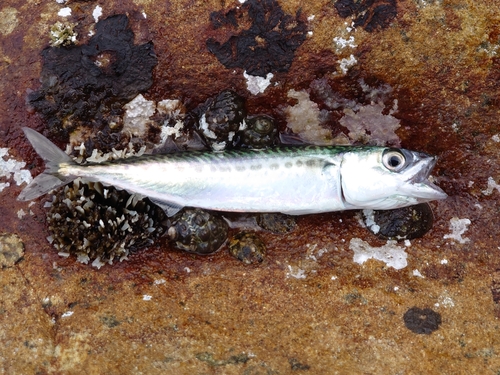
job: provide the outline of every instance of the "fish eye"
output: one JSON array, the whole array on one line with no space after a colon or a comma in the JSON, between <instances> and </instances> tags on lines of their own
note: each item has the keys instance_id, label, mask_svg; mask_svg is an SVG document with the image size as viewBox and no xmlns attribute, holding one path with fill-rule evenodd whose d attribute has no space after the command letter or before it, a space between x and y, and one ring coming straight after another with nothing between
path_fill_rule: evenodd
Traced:
<instances>
[{"instance_id":1,"label":"fish eye","mask_svg":"<svg viewBox=\"0 0 500 375\"><path fill-rule=\"evenodd\" d=\"M384 166L391 171L398 172L404 168L406 163L406 159L403 153L398 150L390 149L384 152L382 159Z\"/></svg>"}]
</instances>

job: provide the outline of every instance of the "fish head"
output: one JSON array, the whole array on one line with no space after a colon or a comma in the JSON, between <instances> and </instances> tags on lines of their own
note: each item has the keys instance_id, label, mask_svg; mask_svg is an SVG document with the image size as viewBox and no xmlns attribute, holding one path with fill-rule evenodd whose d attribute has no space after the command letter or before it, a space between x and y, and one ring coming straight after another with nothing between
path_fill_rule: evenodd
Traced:
<instances>
[{"instance_id":1,"label":"fish head","mask_svg":"<svg viewBox=\"0 0 500 375\"><path fill-rule=\"evenodd\" d=\"M403 149L379 147L368 147L352 150L344 154L341 167L342 193L346 208L359 209L393 209L430 201L447 198L446 193L429 180L429 176L438 158L427 154Z\"/></svg>"}]
</instances>

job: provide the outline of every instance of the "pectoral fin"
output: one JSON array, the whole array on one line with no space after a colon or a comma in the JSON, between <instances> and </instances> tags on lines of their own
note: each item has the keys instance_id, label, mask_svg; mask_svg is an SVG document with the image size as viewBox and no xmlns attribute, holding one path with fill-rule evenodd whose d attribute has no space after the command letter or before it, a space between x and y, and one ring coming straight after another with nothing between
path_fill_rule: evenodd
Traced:
<instances>
[{"instance_id":1,"label":"pectoral fin","mask_svg":"<svg viewBox=\"0 0 500 375\"><path fill-rule=\"evenodd\" d=\"M149 198L153 203L157 205L165 211L168 217L170 217L174 215L180 211L183 207L174 203L162 201L157 199L151 198Z\"/></svg>"}]
</instances>

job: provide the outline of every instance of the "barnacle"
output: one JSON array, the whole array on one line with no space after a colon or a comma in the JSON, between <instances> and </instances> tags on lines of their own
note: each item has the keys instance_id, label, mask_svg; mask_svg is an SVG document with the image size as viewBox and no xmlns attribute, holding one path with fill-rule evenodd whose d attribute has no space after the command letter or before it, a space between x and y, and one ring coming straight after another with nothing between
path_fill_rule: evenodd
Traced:
<instances>
[{"instance_id":1,"label":"barnacle","mask_svg":"<svg viewBox=\"0 0 500 375\"><path fill-rule=\"evenodd\" d=\"M262 228L271 232L281 234L290 232L294 230L296 226L295 218L292 216L280 213L264 213L257 215L256 220L258 225Z\"/></svg>"},{"instance_id":2,"label":"barnacle","mask_svg":"<svg viewBox=\"0 0 500 375\"><path fill-rule=\"evenodd\" d=\"M263 148L272 147L275 142L277 134L277 129L275 125L274 120L272 117L265 115L259 115L255 116L250 116L245 119L246 127L239 132L238 137L239 139L238 146L245 148Z\"/></svg>"},{"instance_id":3,"label":"barnacle","mask_svg":"<svg viewBox=\"0 0 500 375\"><path fill-rule=\"evenodd\" d=\"M47 213L48 227L51 233L49 239L61 255L76 255L79 261L85 263L93 261L92 265L99 268L106 262L111 264L115 259L122 260L126 259L130 252L153 243L153 240L163 234L167 230L164 225L165 213L147 199L135 194L130 194L123 190L118 190L113 187L105 187L98 183L91 182L85 183L78 179L72 183L56 191Z\"/></svg>"},{"instance_id":4,"label":"barnacle","mask_svg":"<svg viewBox=\"0 0 500 375\"><path fill-rule=\"evenodd\" d=\"M51 40L50 44L52 47L67 46L74 44L76 42L76 38L78 34L73 30L76 24L70 23L62 23L58 21L50 27L50 36Z\"/></svg>"},{"instance_id":5,"label":"barnacle","mask_svg":"<svg viewBox=\"0 0 500 375\"><path fill-rule=\"evenodd\" d=\"M365 219L365 223L370 230L375 234L385 239L393 239L398 240L418 238L421 237L431 229L433 224L433 213L428 203L422 203L417 205L391 210L364 210Z\"/></svg>"},{"instance_id":6,"label":"barnacle","mask_svg":"<svg viewBox=\"0 0 500 375\"><path fill-rule=\"evenodd\" d=\"M227 223L217 214L195 208L186 208L181 211L168 220L168 234L174 246L178 249L193 253L204 254L208 254L214 252L220 248L227 239L228 227Z\"/></svg>"},{"instance_id":7,"label":"barnacle","mask_svg":"<svg viewBox=\"0 0 500 375\"><path fill-rule=\"evenodd\" d=\"M266 247L264 243L260 237L253 232L243 231L238 233L230 240L229 245L229 250L230 254L246 264L260 263L264 260L266 253Z\"/></svg>"},{"instance_id":8,"label":"barnacle","mask_svg":"<svg viewBox=\"0 0 500 375\"><path fill-rule=\"evenodd\" d=\"M216 151L220 151L232 146L235 139L236 134L242 126L243 121L246 114L244 99L232 91L228 90L220 92L215 98L211 98L198 109L199 120L198 129L212 149Z\"/></svg>"}]
</instances>

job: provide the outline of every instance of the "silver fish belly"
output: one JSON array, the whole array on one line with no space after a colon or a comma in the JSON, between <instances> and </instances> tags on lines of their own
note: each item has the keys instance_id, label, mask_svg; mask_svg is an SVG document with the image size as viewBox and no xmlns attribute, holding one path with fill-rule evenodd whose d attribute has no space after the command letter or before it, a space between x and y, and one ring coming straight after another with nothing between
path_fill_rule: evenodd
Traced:
<instances>
[{"instance_id":1,"label":"silver fish belly","mask_svg":"<svg viewBox=\"0 0 500 375\"><path fill-rule=\"evenodd\" d=\"M20 200L33 199L69 182L78 177L113 186L146 196L164 208L169 215L173 215L183 207L188 206L221 211L246 212L280 212L295 215L364 208L385 209L395 208L446 197L443 191L427 180L429 174L436 161L432 156L412 151L382 147L319 146L287 147L263 150L234 150L216 153L212 152L189 152L165 155L147 155L98 164L78 165L48 140L37 132L25 128L25 133L37 152L47 163L47 170L37 177L19 196Z\"/></svg>"}]
</instances>

